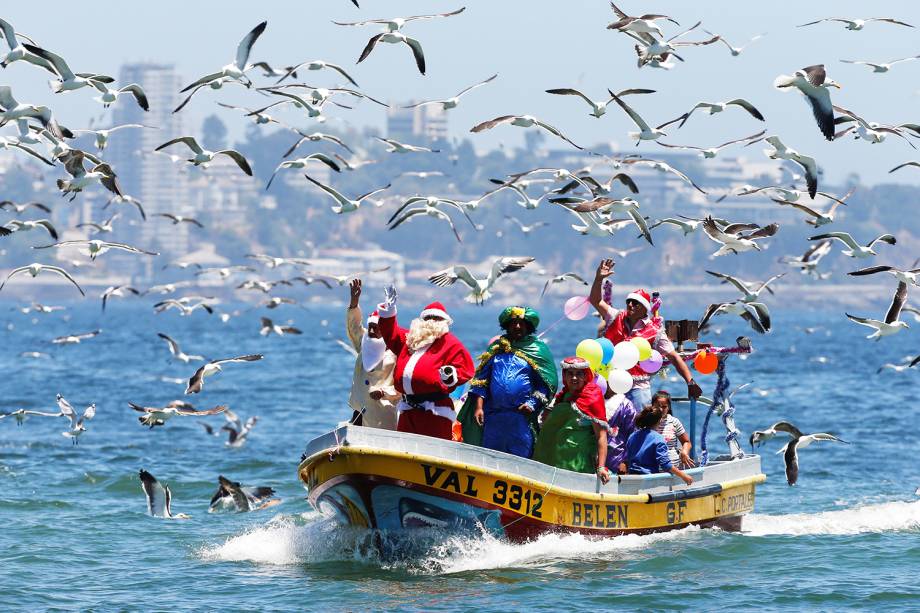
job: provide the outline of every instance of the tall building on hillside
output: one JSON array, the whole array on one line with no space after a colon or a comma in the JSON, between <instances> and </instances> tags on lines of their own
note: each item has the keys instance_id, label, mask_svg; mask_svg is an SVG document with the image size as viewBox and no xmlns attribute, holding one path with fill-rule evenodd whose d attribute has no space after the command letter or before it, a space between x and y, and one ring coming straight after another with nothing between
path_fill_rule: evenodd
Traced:
<instances>
[{"instance_id":1,"label":"tall building on hillside","mask_svg":"<svg viewBox=\"0 0 920 613\"><path fill-rule=\"evenodd\" d=\"M143 88L149 101L150 111L145 112L129 98L122 98L113 108L113 125L136 123L158 128L122 130L113 135L108 150L107 159L112 163L123 191L136 198L142 203L148 218L147 222L138 224L125 235L119 232L117 238L135 242L139 247L161 253L160 260L174 259L189 251L189 229L186 224L173 225L166 219L152 216L157 213L193 214L188 196L188 176L186 168L171 161L170 156L152 153L156 147L172 138L183 135L183 113L172 114L172 110L180 103L182 83L172 64L135 63L123 65L119 74L119 83L137 83ZM141 267L136 272L148 277L156 265L148 258L142 260L134 258ZM188 152L184 145L177 145L172 153L185 157Z\"/></svg>"},{"instance_id":2,"label":"tall building on hillside","mask_svg":"<svg viewBox=\"0 0 920 613\"><path fill-rule=\"evenodd\" d=\"M414 144L421 140L430 141L445 140L448 136L448 127L447 114L439 104L429 104L409 109L392 106L387 113L387 129L388 137L397 140L404 141Z\"/></svg>"}]
</instances>

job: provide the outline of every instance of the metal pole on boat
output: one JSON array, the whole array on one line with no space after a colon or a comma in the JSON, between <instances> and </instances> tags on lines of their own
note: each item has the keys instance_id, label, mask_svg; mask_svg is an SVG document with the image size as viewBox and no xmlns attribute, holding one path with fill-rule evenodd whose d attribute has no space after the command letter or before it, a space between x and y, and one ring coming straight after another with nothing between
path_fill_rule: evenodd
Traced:
<instances>
[{"instance_id":1,"label":"metal pole on boat","mask_svg":"<svg viewBox=\"0 0 920 613\"><path fill-rule=\"evenodd\" d=\"M691 457L695 463L698 461L698 443L696 439L696 414L697 398L690 397L690 407L689 430L689 436L691 443Z\"/></svg>"}]
</instances>

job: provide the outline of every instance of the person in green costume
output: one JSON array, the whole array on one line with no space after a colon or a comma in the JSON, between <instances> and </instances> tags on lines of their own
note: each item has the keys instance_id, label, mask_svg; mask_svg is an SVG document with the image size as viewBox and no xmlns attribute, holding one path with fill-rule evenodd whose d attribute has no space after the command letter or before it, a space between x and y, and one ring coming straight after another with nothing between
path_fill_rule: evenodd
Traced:
<instances>
[{"instance_id":1,"label":"person in green costume","mask_svg":"<svg viewBox=\"0 0 920 613\"><path fill-rule=\"evenodd\" d=\"M594 374L587 361L579 357L569 357L561 362L564 388L556 397L550 414L545 420L535 445L533 459L563 469L585 473L596 473L604 484L610 480L610 471L606 468L607 438L609 427L607 423L603 394L594 381Z\"/></svg>"},{"instance_id":2,"label":"person in green costume","mask_svg":"<svg viewBox=\"0 0 920 613\"><path fill-rule=\"evenodd\" d=\"M457 418L461 424L464 442L529 458L532 453L538 416L555 393L558 386L558 376L553 358L548 346L535 335L540 320L536 310L523 306L510 306L501 312L498 319L504 334L491 342L486 352L479 356L479 365L470 385L466 401Z\"/></svg>"}]
</instances>

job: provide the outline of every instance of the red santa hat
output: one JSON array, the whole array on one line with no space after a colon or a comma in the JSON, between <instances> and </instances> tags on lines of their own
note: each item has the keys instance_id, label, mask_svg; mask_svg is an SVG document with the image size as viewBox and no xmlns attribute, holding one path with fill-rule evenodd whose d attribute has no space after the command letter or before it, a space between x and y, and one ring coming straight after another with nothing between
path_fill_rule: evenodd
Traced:
<instances>
[{"instance_id":1,"label":"red santa hat","mask_svg":"<svg viewBox=\"0 0 920 613\"><path fill-rule=\"evenodd\" d=\"M447 313L445 308L442 303L437 301L428 305L420 314L420 318L431 317L437 317L446 320L448 324L452 324L453 320Z\"/></svg>"},{"instance_id":2,"label":"red santa hat","mask_svg":"<svg viewBox=\"0 0 920 613\"><path fill-rule=\"evenodd\" d=\"M372 324L379 324L379 310L375 310L367 317L366 325L369 326Z\"/></svg>"},{"instance_id":3,"label":"red santa hat","mask_svg":"<svg viewBox=\"0 0 920 613\"><path fill-rule=\"evenodd\" d=\"M647 312L651 312L651 298L648 292L643 289L637 289L627 295L626 300L633 300L644 306Z\"/></svg>"}]
</instances>

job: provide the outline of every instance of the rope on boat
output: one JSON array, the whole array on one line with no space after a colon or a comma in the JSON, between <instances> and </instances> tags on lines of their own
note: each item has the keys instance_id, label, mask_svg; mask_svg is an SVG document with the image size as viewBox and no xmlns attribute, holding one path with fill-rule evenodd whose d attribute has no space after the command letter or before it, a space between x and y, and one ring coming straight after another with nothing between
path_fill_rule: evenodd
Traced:
<instances>
[{"instance_id":1,"label":"rope on boat","mask_svg":"<svg viewBox=\"0 0 920 613\"><path fill-rule=\"evenodd\" d=\"M731 397L728 391L730 382L726 373L725 363L727 356L720 356L717 368L717 383L712 402L703 424L700 443L701 452L700 459L700 466L708 465L709 456L707 444L707 437L710 417L714 412L720 415L727 432L725 440L729 447L732 459L742 457L744 454L738 441L741 435L735 424L734 419L735 408L731 401Z\"/></svg>"},{"instance_id":2,"label":"rope on boat","mask_svg":"<svg viewBox=\"0 0 920 613\"><path fill-rule=\"evenodd\" d=\"M558 472L558 467L553 467L554 469L553 475L550 483L547 487L542 496L544 500L552 488L555 482L556 477ZM506 528L521 520L527 516L522 514L517 518L508 523L503 525L503 528Z\"/></svg>"}]
</instances>

